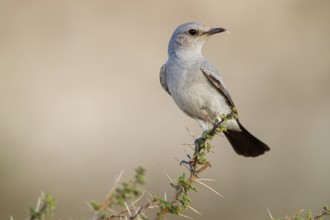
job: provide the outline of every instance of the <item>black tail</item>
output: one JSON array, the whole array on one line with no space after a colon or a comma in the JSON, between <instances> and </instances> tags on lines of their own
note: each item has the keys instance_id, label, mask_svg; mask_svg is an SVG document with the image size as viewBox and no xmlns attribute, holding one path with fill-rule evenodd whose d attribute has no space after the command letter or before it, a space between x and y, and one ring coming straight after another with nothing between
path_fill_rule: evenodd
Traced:
<instances>
[{"instance_id":1,"label":"black tail","mask_svg":"<svg viewBox=\"0 0 330 220\"><path fill-rule=\"evenodd\" d=\"M270 148L265 144L255 137L250 133L238 122L238 123L240 127L241 131L235 131L229 130L225 132L224 133L227 138L236 152L238 154L247 157L256 157L265 153L265 152L270 150Z\"/></svg>"}]
</instances>

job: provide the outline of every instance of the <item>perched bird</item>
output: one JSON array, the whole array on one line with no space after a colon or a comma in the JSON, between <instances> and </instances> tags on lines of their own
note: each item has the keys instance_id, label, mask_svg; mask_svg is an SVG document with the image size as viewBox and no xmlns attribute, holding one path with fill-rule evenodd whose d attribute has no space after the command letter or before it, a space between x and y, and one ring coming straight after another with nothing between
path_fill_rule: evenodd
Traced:
<instances>
[{"instance_id":1,"label":"perched bird","mask_svg":"<svg viewBox=\"0 0 330 220\"><path fill-rule=\"evenodd\" d=\"M168 61L161 67L160 74L160 79L161 85L165 91L169 93L179 108L185 113L196 120L204 131L213 123L217 120L221 120L221 116L231 114L234 110L236 114L236 108L224 82L221 76L214 66L202 55L202 47L210 36L219 33L227 31L223 28L211 28L199 22L190 22L178 26L172 35L168 47ZM268 146L248 132L242 125L238 119L230 119L222 123L226 129L224 133L237 154L249 157L256 157L271 149Z\"/></svg>"}]
</instances>

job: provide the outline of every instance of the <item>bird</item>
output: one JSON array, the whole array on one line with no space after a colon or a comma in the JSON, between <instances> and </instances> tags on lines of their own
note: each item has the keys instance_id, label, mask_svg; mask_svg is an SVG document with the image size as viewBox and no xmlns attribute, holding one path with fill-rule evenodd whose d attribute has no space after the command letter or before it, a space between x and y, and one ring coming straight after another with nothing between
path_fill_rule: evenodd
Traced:
<instances>
[{"instance_id":1,"label":"bird","mask_svg":"<svg viewBox=\"0 0 330 220\"><path fill-rule=\"evenodd\" d=\"M177 27L170 38L168 46L168 60L161 66L160 73L160 82L162 87L173 99L176 104L184 113L197 121L203 131L207 131L210 125L212 125L216 120L220 121L224 115L228 115L232 113L237 114L237 109L230 95L222 77L213 64L204 57L202 53L202 49L207 40L212 36L219 33L226 32L226 28L212 28L200 22L188 22ZM246 157L256 157L270 150L268 146L245 129L237 117L226 120L221 124L225 127L224 134L237 154Z\"/></svg>"}]
</instances>

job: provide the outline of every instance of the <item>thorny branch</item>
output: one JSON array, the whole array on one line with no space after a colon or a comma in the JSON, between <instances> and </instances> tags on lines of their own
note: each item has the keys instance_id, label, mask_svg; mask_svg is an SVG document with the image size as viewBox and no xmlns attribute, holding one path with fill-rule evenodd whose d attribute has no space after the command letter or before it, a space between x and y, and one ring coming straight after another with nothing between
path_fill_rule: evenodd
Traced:
<instances>
[{"instance_id":1,"label":"thorny branch","mask_svg":"<svg viewBox=\"0 0 330 220\"><path fill-rule=\"evenodd\" d=\"M300 210L294 214L290 216L286 216L285 218L273 218L272 213L271 215L269 208L268 211L269 215L271 220L323 220L323 217L326 216L330 216L330 209L326 206L324 206L322 212L317 215L313 216L312 212L310 210L306 211L303 209Z\"/></svg>"},{"instance_id":2,"label":"thorny branch","mask_svg":"<svg viewBox=\"0 0 330 220\"><path fill-rule=\"evenodd\" d=\"M141 167L134 169L136 173L133 180L126 181L121 183L122 171L115 181L114 187L111 189L102 204L95 201L90 202L89 204L94 213L92 220L114 220L118 219L133 220L146 220L150 219L144 214L148 210L157 208L159 211L154 219L159 220L164 218L166 214L172 214L191 219L191 218L182 214L182 209L189 209L200 215L198 211L190 206L191 199L189 198L188 193L191 190L196 191L196 188L191 184L198 183L204 186L220 196L220 194L209 186L203 183L207 181L215 181L210 179L202 179L197 176L205 171L211 164L206 158L206 154L211 150L210 142L216 134L227 131L221 124L228 119L237 118L236 111L232 111L234 113L221 117L221 120L214 123L212 129L204 132L201 137L195 139L195 146L193 156L187 155L189 160L180 162L190 166L184 166L189 169L190 173L189 177L184 173L174 182L164 169L164 172L171 182L170 184L175 190L172 199L168 201L166 192L163 198L152 195L147 191L139 189L144 183L145 170ZM52 216L52 212L55 208L56 204L55 200L50 194L42 195L38 201L36 209L31 208L30 213L29 220L43 220L47 217ZM330 216L330 208L324 207L321 213L313 217L310 210L307 211L301 210L294 215L283 218L273 218L269 210L268 210L271 220L322 220L324 216ZM146 202L139 201L146 198ZM137 205L139 203L143 205Z\"/></svg>"},{"instance_id":3,"label":"thorny branch","mask_svg":"<svg viewBox=\"0 0 330 220\"><path fill-rule=\"evenodd\" d=\"M195 140L195 148L192 156L187 155L189 161L181 161L181 162L189 165L190 174L188 178L184 172L175 182L166 174L171 181L171 185L175 190L173 194L172 199L168 201L166 194L163 198L151 195L147 192L149 196L147 202L143 205L137 206L137 203L143 195L141 195L139 187L145 182L137 179L143 179L142 175L144 171L137 169L136 179L124 183L120 187L118 183L121 176L115 181L115 187L110 192L103 203L99 204L94 201L91 205L95 213L93 219L94 220L102 220L125 219L133 220L134 219L141 219L145 220L149 219L144 214L147 209L158 208L159 210L155 218L157 220L163 219L165 215L169 213L188 218L191 218L182 214L182 209L190 209L199 214L199 212L190 206L191 199L189 198L188 193L191 190L196 191L196 188L191 184L198 183L206 187L217 194L221 196L220 194L203 182L206 179L199 179L198 175L205 171L211 164L206 158L206 154L210 152L211 148L210 142L215 135L225 131L225 128L221 124L228 119L237 118L236 112L234 110L232 114L222 116L220 121L216 121L211 129L203 132L202 136ZM130 206L125 202L137 196L141 197L134 202L130 201ZM115 211L116 206L121 206L124 208L119 211ZM129 192L129 198L124 194ZM135 194L131 192L136 192Z\"/></svg>"}]
</instances>

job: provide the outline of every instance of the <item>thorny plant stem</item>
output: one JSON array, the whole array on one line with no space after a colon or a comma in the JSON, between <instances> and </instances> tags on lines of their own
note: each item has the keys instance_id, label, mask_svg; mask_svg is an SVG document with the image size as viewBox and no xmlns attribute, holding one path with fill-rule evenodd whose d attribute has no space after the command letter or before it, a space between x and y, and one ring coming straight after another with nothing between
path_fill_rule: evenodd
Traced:
<instances>
[{"instance_id":1,"label":"thorny plant stem","mask_svg":"<svg viewBox=\"0 0 330 220\"><path fill-rule=\"evenodd\" d=\"M179 178L178 180L174 194L170 201L165 201L168 204L174 205L179 204L178 206L183 207L184 205L180 202L180 198L184 195L187 196L187 190L192 188L191 184L198 181L198 177L197 175L205 171L210 166L210 162L206 160L205 156L209 151L206 146L208 143L214 136L222 131L220 128L222 123L228 119L232 118L237 117L236 111L232 111L232 113L221 118L221 120L213 124L212 129L204 132L201 137L195 140L195 147L194 152L192 157L188 156L189 160L188 162L184 161L182 162L189 164L190 170L190 175L188 179L183 180L186 185L179 183ZM162 199L152 196L152 200L148 202L144 205L131 209L127 207L125 209L118 212L114 212L110 208L111 202L111 192L115 189L113 188L110 193L106 200L102 203L100 211L105 211L110 210L113 214L107 217L106 220L119 219L141 219L141 215L144 216L143 213L146 209L157 207L161 209L155 218L157 220L163 219L167 213L173 213L170 207L161 208L161 205L165 202ZM99 217L95 219L104 219L99 216ZM119 181L117 177L116 186ZM201 158L200 154L203 154L203 158ZM174 214L181 215L180 213L176 213ZM129 214L132 212L133 214Z\"/></svg>"},{"instance_id":2,"label":"thorny plant stem","mask_svg":"<svg viewBox=\"0 0 330 220\"><path fill-rule=\"evenodd\" d=\"M197 174L198 174L202 173L205 169L211 166L211 165L207 160L199 169L199 163L198 165L199 158L199 154L202 150L206 150L205 149L201 147L201 144L209 140L202 135L201 137L195 140L195 150L193 156L188 163L190 163L190 178L186 181L190 184L194 183L198 179ZM205 132L207 132L209 136L213 137L217 134L217 130L221 125L224 121L223 117L219 122L214 124L212 129L208 131ZM171 204L173 204L177 202L179 198L178 198L180 194L184 191L184 187L182 186L176 190L173 197ZM167 209L163 209L156 218L156 220L158 220L162 219L169 210ZM234 114L230 114L225 118L229 118L234 117Z\"/></svg>"}]
</instances>

